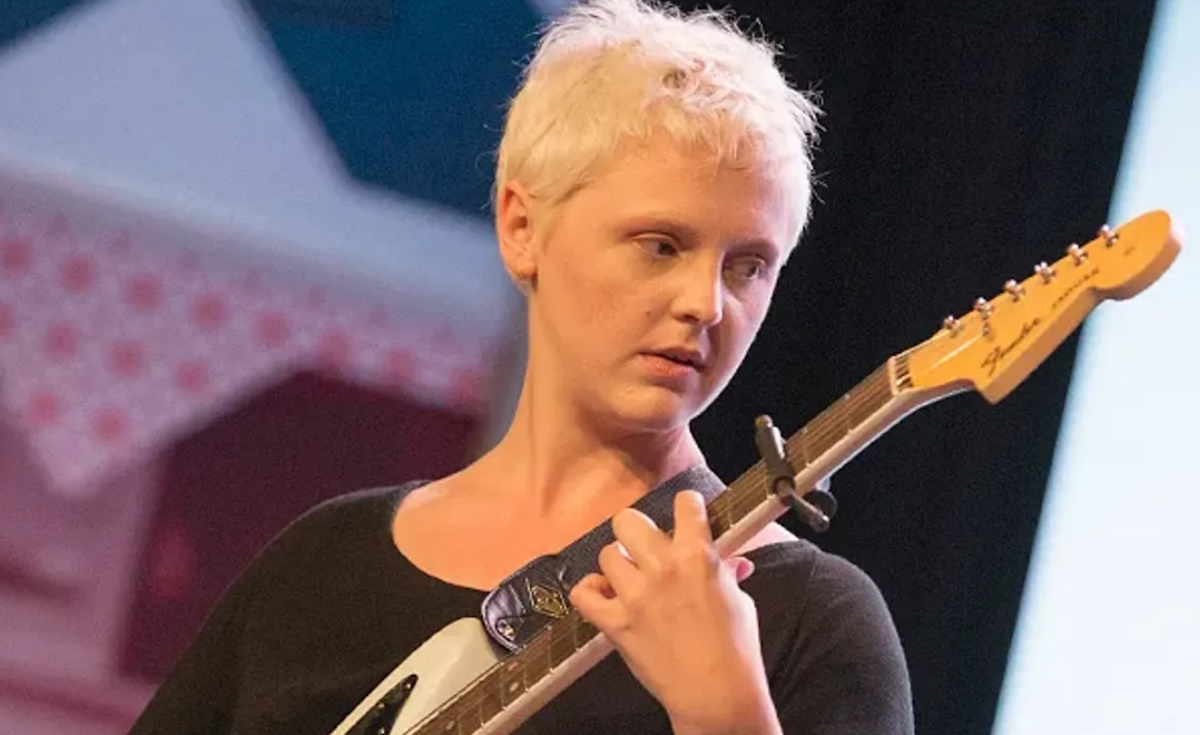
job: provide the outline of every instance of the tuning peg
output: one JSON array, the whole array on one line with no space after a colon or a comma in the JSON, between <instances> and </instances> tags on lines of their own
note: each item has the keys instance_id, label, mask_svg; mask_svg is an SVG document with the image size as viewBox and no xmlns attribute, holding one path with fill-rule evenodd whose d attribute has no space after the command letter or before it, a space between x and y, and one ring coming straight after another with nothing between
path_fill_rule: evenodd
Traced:
<instances>
[{"instance_id":1,"label":"tuning peg","mask_svg":"<svg viewBox=\"0 0 1200 735\"><path fill-rule=\"evenodd\" d=\"M1010 294L1014 302L1019 300L1025 295L1025 291L1024 287L1014 280L1011 279L1006 282L1004 287L1006 292Z\"/></svg>"},{"instance_id":2,"label":"tuning peg","mask_svg":"<svg viewBox=\"0 0 1200 735\"><path fill-rule=\"evenodd\" d=\"M979 313L983 322L982 329L982 333L986 336L990 334L991 329L988 320L992 313L993 309L992 305L985 299L981 297L975 301L974 310Z\"/></svg>"},{"instance_id":3,"label":"tuning peg","mask_svg":"<svg viewBox=\"0 0 1200 735\"><path fill-rule=\"evenodd\" d=\"M1042 262L1035 266L1034 270L1036 274L1042 277L1044 283L1049 283L1056 274L1055 270L1044 262Z\"/></svg>"},{"instance_id":4,"label":"tuning peg","mask_svg":"<svg viewBox=\"0 0 1200 735\"><path fill-rule=\"evenodd\" d=\"M942 325L944 329L950 332L951 336L956 336L961 332L962 328L961 322L957 318L952 315L945 317Z\"/></svg>"},{"instance_id":5,"label":"tuning peg","mask_svg":"<svg viewBox=\"0 0 1200 735\"><path fill-rule=\"evenodd\" d=\"M1119 238L1119 234L1108 225L1104 224L1098 231L1098 236L1104 238L1106 247L1111 247L1116 243Z\"/></svg>"},{"instance_id":6,"label":"tuning peg","mask_svg":"<svg viewBox=\"0 0 1200 735\"><path fill-rule=\"evenodd\" d=\"M1066 252L1070 255L1077 266L1082 264L1087 258L1087 253L1082 250L1078 244L1073 243L1067 248Z\"/></svg>"}]
</instances>

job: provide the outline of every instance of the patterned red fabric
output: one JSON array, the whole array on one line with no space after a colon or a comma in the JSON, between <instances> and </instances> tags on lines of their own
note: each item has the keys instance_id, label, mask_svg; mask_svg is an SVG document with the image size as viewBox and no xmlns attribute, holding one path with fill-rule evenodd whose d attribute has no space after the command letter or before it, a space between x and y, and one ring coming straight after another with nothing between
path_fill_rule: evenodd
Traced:
<instances>
[{"instance_id":1,"label":"patterned red fabric","mask_svg":"<svg viewBox=\"0 0 1200 735\"><path fill-rule=\"evenodd\" d=\"M84 495L104 473L162 448L182 434L228 411L233 403L300 370L321 369L351 382L405 394L428 406L471 412L479 410L487 348L458 337L449 325L405 319L383 303L320 287L294 276L244 268L229 258L185 250L173 243L139 242L127 234L91 232L62 215L43 217L6 212L0 202L0 405L18 419L55 489L66 494Z\"/></svg>"}]
</instances>

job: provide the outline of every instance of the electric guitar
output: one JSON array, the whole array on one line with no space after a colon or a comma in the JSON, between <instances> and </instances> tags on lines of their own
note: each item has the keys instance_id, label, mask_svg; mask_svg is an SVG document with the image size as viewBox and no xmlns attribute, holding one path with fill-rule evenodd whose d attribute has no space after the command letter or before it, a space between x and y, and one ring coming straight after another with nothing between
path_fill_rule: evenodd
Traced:
<instances>
[{"instance_id":1,"label":"electric guitar","mask_svg":"<svg viewBox=\"0 0 1200 735\"><path fill-rule=\"evenodd\" d=\"M798 502L812 519L820 520L823 511L803 501L804 492L813 489L906 415L937 400L972 389L996 404L1025 379L1103 301L1128 299L1148 287L1172 264L1182 245L1167 213L1157 210L1143 215L1112 231L1106 226L1085 246L1072 245L1054 264L1040 263L1025 281L1007 281L1002 292L990 300L977 299L972 310L959 317L950 316L930 339L892 357L785 442L776 441L777 455L755 464L708 505L709 520L718 551L725 558ZM613 650L612 644L574 611L548 624L520 651L503 657L478 618L463 618L448 625L403 661L341 722L331 735L503 735L511 732ZM780 463L795 475L778 483Z\"/></svg>"}]
</instances>

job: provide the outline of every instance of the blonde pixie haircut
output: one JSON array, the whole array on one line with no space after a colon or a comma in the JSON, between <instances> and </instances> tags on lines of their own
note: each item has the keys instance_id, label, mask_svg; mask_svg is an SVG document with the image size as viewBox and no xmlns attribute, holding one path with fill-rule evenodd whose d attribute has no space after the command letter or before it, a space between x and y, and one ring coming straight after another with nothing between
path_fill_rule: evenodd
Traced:
<instances>
[{"instance_id":1,"label":"blonde pixie haircut","mask_svg":"<svg viewBox=\"0 0 1200 735\"><path fill-rule=\"evenodd\" d=\"M709 10L684 15L679 9L641 0L585 0L565 10L547 26L510 107L497 158L495 197L508 181L517 180L551 212L625 153L666 139L690 151L712 156L713 164L738 167L762 166L781 179L794 210L793 230L786 246L790 253L808 221L812 186L811 146L815 139L819 111L813 100L789 86L776 65L776 49L766 41L748 36L725 13Z\"/></svg>"}]
</instances>

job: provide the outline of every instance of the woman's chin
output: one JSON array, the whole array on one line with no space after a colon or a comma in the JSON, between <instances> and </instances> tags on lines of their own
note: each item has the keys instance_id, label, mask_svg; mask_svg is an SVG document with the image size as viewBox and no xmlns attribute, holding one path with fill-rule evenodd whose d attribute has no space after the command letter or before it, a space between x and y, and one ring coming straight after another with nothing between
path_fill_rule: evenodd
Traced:
<instances>
[{"instance_id":1,"label":"woman's chin","mask_svg":"<svg viewBox=\"0 0 1200 735\"><path fill-rule=\"evenodd\" d=\"M675 430L688 425L698 412L695 399L681 395L662 391L654 391L659 395L621 396L612 411L622 428L642 432L657 433Z\"/></svg>"}]
</instances>

